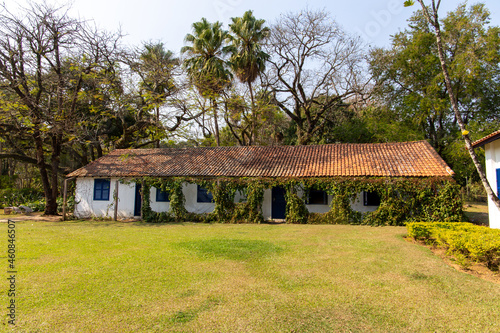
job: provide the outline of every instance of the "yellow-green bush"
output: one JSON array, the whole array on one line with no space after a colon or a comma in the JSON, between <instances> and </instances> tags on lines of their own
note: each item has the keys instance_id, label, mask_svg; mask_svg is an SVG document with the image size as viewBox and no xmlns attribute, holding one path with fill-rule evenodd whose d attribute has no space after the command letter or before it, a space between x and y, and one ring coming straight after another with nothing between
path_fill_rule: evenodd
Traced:
<instances>
[{"instance_id":1,"label":"yellow-green bush","mask_svg":"<svg viewBox=\"0 0 500 333\"><path fill-rule=\"evenodd\" d=\"M484 262L491 270L499 270L500 260L500 230L481 226L477 226L470 223L449 223L437 222L431 223L415 222L407 224L408 236L417 240L421 240L434 243L435 245L443 247L447 249L448 253L462 259L464 257L475 262Z\"/></svg>"}]
</instances>

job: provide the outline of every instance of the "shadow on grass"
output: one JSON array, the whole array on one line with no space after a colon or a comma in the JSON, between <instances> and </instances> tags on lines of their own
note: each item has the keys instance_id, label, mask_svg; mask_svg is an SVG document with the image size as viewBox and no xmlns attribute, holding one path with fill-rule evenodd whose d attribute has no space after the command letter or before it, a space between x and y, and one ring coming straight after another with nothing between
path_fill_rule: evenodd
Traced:
<instances>
[{"instance_id":1,"label":"shadow on grass","mask_svg":"<svg viewBox=\"0 0 500 333\"><path fill-rule=\"evenodd\" d=\"M472 223L479 225L488 226L489 224L488 206L487 203L479 202L467 202L464 207L464 213L468 220Z\"/></svg>"},{"instance_id":2,"label":"shadow on grass","mask_svg":"<svg viewBox=\"0 0 500 333\"><path fill-rule=\"evenodd\" d=\"M178 246L187 249L196 253L199 257L209 259L214 259L247 260L258 259L273 254L277 254L283 251L283 249L276 245L268 241L256 240L226 239L210 239L208 240L196 240L178 243Z\"/></svg>"},{"instance_id":3,"label":"shadow on grass","mask_svg":"<svg viewBox=\"0 0 500 333\"><path fill-rule=\"evenodd\" d=\"M220 300L212 298L209 298L203 302L200 306L193 308L187 309L183 311L179 311L170 318L173 323L185 323L189 322L193 320L197 317L199 313L210 310L220 304Z\"/></svg>"},{"instance_id":4,"label":"shadow on grass","mask_svg":"<svg viewBox=\"0 0 500 333\"><path fill-rule=\"evenodd\" d=\"M488 213L470 212L465 213L465 214L471 223L478 225L487 226L489 226L489 217Z\"/></svg>"}]
</instances>

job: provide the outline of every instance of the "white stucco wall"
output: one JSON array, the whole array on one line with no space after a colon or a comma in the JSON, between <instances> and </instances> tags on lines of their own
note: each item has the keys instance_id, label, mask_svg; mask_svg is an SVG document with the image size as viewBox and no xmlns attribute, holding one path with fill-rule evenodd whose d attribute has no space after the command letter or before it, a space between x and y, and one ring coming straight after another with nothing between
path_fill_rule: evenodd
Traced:
<instances>
[{"instance_id":1,"label":"white stucco wall","mask_svg":"<svg viewBox=\"0 0 500 333\"><path fill-rule=\"evenodd\" d=\"M113 196L117 179L112 177L110 180L110 191L109 200L94 200L94 178L78 178L76 182L75 199L75 216L80 218L99 217L112 217L114 213L114 203ZM135 190L135 183L126 184L120 183L118 189L118 217L121 218L132 217L134 212Z\"/></svg>"},{"instance_id":2,"label":"white stucco wall","mask_svg":"<svg viewBox=\"0 0 500 333\"><path fill-rule=\"evenodd\" d=\"M75 216L80 218L99 217L113 217L114 211L114 205L113 196L117 179L112 177L110 180L110 195L107 201L94 200L94 178L78 178L76 182L75 211ZM118 218L129 218L134 216L135 194L135 182L125 183L120 182L118 187L119 191L118 210ZM183 192L186 200L185 207L188 212L201 213L209 213L213 211L215 207L215 203L203 203L197 202L197 184L183 184ZM263 217L267 220L271 219L272 213L272 190L267 188L264 192L264 198L262 206ZM152 187L150 190L151 209L156 212L168 211L170 208L170 202L156 202L156 188ZM368 206L363 206L363 197L361 192L351 205L353 209L364 213L370 211L374 211L378 207ZM327 205L306 205L310 213L325 213L329 211L332 198L329 194ZM237 192L235 196L235 203L246 200L241 193Z\"/></svg>"},{"instance_id":3,"label":"white stucco wall","mask_svg":"<svg viewBox=\"0 0 500 333\"><path fill-rule=\"evenodd\" d=\"M201 203L197 202L197 184L183 184L183 191L185 198L185 207L188 212L199 213L209 213L213 211L215 207L215 203Z\"/></svg>"},{"instance_id":4,"label":"white stucco wall","mask_svg":"<svg viewBox=\"0 0 500 333\"><path fill-rule=\"evenodd\" d=\"M488 181L496 194L499 195L497 192L497 181L500 181L496 179L496 169L500 169L500 140L497 140L485 145L485 150L486 172ZM490 228L500 229L500 211L489 197L488 200L489 222Z\"/></svg>"},{"instance_id":5,"label":"white stucco wall","mask_svg":"<svg viewBox=\"0 0 500 333\"><path fill-rule=\"evenodd\" d=\"M113 217L114 211L114 205L113 196L117 179L112 177L110 180L110 193L109 200L105 201L99 200L94 200L94 178L78 178L76 182L75 199L76 203L75 208L75 216L80 218L99 217ZM135 196L135 182L125 183L120 182L118 188L118 218L130 218L134 216ZM213 211L215 206L214 203L197 203L197 184L183 184L183 190L186 200L185 207L189 212L200 213L208 213ZM152 210L156 212L168 211L170 208L170 202L156 202L156 188L151 187L150 192L150 205ZM234 201L239 202L239 197Z\"/></svg>"},{"instance_id":6,"label":"white stucco wall","mask_svg":"<svg viewBox=\"0 0 500 333\"><path fill-rule=\"evenodd\" d=\"M364 214L365 213L374 211L378 209L378 206L364 206L364 204L363 193L359 193L355 199L351 203L351 208L356 211L360 212Z\"/></svg>"},{"instance_id":7,"label":"white stucco wall","mask_svg":"<svg viewBox=\"0 0 500 333\"><path fill-rule=\"evenodd\" d=\"M150 192L150 206L153 211L158 212L168 211L170 208L170 202L157 202L156 199L156 189L155 187L151 187Z\"/></svg>"},{"instance_id":8,"label":"white stucco wall","mask_svg":"<svg viewBox=\"0 0 500 333\"><path fill-rule=\"evenodd\" d=\"M264 197L262 205L262 210L263 216L265 220L272 220L272 189L264 189ZM331 198L330 194L328 197L327 204L325 205L313 204L315 205L306 205L309 212L314 213L327 213L330 209ZM299 197L303 195L302 191L299 191Z\"/></svg>"},{"instance_id":9,"label":"white stucco wall","mask_svg":"<svg viewBox=\"0 0 500 333\"><path fill-rule=\"evenodd\" d=\"M264 192L264 198L262 208L263 216L265 220L270 220L272 216L272 190L267 188ZM374 211L379 207L377 206L364 206L363 201L363 193L359 193L357 197L351 204L352 209L364 213ZM332 196L328 194L327 200L327 204L323 205L322 204L306 205L307 208L310 213L327 213L330 209L330 205L332 200ZM299 191L298 195L302 197L303 193Z\"/></svg>"}]
</instances>

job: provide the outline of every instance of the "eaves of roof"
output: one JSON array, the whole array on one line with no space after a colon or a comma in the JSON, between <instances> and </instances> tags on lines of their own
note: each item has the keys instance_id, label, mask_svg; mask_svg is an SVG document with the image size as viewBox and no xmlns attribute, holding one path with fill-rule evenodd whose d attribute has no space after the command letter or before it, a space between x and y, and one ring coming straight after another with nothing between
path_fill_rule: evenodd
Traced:
<instances>
[{"instance_id":1,"label":"eaves of roof","mask_svg":"<svg viewBox=\"0 0 500 333\"><path fill-rule=\"evenodd\" d=\"M339 144L295 146L210 147L137 149L125 149L115 150L93 162L71 173L68 177L210 177L257 177L261 178L324 177L450 177L453 172L426 140L409 142L365 144Z\"/></svg>"}]
</instances>

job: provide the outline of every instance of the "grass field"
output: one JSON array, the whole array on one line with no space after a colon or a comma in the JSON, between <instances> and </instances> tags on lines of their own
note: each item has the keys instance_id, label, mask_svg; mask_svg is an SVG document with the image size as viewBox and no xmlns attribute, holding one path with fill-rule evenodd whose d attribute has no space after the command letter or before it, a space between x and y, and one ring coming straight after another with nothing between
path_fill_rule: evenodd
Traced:
<instances>
[{"instance_id":1,"label":"grass field","mask_svg":"<svg viewBox=\"0 0 500 333\"><path fill-rule=\"evenodd\" d=\"M470 222L480 225L489 226L488 208L488 204L481 202L470 202L465 204L465 214L468 218Z\"/></svg>"},{"instance_id":2,"label":"grass field","mask_svg":"<svg viewBox=\"0 0 500 333\"><path fill-rule=\"evenodd\" d=\"M332 332L406 332L455 331L500 332L500 286L454 270L425 248L404 240L405 227L389 227L290 225L234 225L204 224L162 225L94 221L88 222L18 222L16 231L17 253L17 324L13 331L24 332ZM0 305L6 313L7 297L4 291L0 298ZM0 232L7 236L7 226L2 222ZM8 289L8 281L2 278L4 289ZM4 314L3 328L9 331ZM2 248L8 249L5 236ZM5 270L8 260L3 255Z\"/></svg>"}]
</instances>

